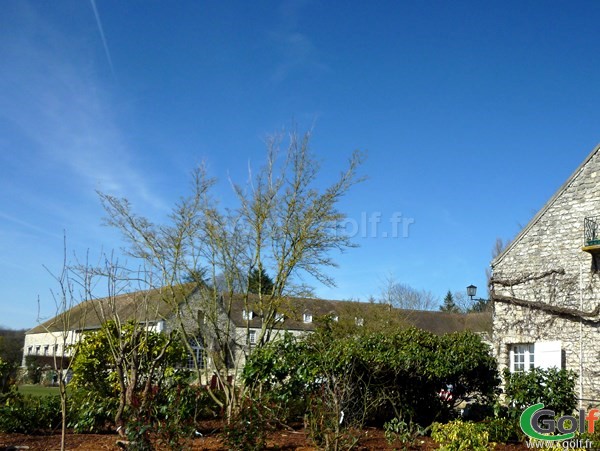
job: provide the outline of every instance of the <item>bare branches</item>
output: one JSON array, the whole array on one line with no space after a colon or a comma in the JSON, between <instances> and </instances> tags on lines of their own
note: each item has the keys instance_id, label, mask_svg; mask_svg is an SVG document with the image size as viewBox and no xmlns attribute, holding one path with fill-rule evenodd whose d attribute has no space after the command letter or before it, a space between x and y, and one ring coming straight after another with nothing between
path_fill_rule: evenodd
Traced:
<instances>
[{"instance_id":1,"label":"bare branches","mask_svg":"<svg viewBox=\"0 0 600 451\"><path fill-rule=\"evenodd\" d=\"M497 279L493 277L490 281L493 284L501 285L510 287L523 284L528 282L541 280L553 275L565 275L565 271L562 267L558 269L551 269L542 273L538 274L526 274L516 278L512 279Z\"/></svg>"},{"instance_id":2,"label":"bare branches","mask_svg":"<svg viewBox=\"0 0 600 451\"><path fill-rule=\"evenodd\" d=\"M597 318L600 314L600 305L598 305L591 311L586 312L582 310L554 305L542 302L524 300L509 296L495 295L491 298L496 302L499 302L523 307L527 307L536 310L544 311L553 314L566 318L577 320L586 319L586 321L595 324L600 324L600 317L591 321L587 318Z\"/></svg>"},{"instance_id":3,"label":"bare branches","mask_svg":"<svg viewBox=\"0 0 600 451\"><path fill-rule=\"evenodd\" d=\"M128 244L127 254L144 261L144 271L153 274L152 284L164 288L163 301L175 311L174 325L182 334L197 366L198 379L202 365L205 378L213 371L225 388L228 408L238 394L228 382L230 373L237 373L240 365L255 346L261 346L269 339L283 298L292 294L305 274L327 285L333 285L334 281L325 271L326 267L335 265L331 252L354 246L349 236L338 227L344 216L337 208L337 204L353 185L363 180L356 173L365 156L358 151L353 154L346 168L332 184L324 188L318 187L319 164L310 151L310 132L299 134L295 130L284 140L280 134L267 139L266 163L256 171L250 170L250 178L245 186L232 183L239 205L234 210L221 209L210 193L215 181L208 177L203 166L193 171L192 193L178 202L172 210L168 225L158 225L135 213L127 200L100 193L100 198L107 215L105 224L120 230ZM245 336L241 336L231 318L234 302L239 302L239 295L243 299L245 311L256 311L261 320L255 344L247 346L244 338L249 335L249 324ZM250 306L248 277L256 270L266 273L273 281L270 291L259 289ZM207 278L194 287L193 295L182 300L176 293L191 274L201 274ZM206 362L196 361L192 343L204 343ZM286 151L280 151L285 142ZM190 323L190 317L199 319Z\"/></svg>"}]
</instances>

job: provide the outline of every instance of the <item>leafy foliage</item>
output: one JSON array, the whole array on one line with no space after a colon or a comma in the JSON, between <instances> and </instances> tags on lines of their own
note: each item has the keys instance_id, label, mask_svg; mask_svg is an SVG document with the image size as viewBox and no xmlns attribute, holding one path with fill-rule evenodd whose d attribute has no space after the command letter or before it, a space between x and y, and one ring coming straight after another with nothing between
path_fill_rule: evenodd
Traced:
<instances>
[{"instance_id":1,"label":"leafy foliage","mask_svg":"<svg viewBox=\"0 0 600 451\"><path fill-rule=\"evenodd\" d=\"M32 355L27 355L25 358L26 374L28 381L33 384L39 384L41 380L42 373L42 369L36 357Z\"/></svg>"},{"instance_id":2,"label":"leafy foliage","mask_svg":"<svg viewBox=\"0 0 600 451\"><path fill-rule=\"evenodd\" d=\"M6 393L14 385L15 381L15 375L17 366L13 362L5 361L0 356L0 393Z\"/></svg>"},{"instance_id":3,"label":"leafy foliage","mask_svg":"<svg viewBox=\"0 0 600 451\"><path fill-rule=\"evenodd\" d=\"M138 354L139 365L136 369L141 376L140 383L146 382L148 377L155 378L152 382L157 383L166 375L172 374L174 367L182 363L186 356L185 349L180 340L176 339L167 347L165 358L156 364L153 360L167 344L169 335L144 330L130 322L124 325L119 329L114 322L110 321L104 324L100 330L89 333L76 346L75 357L72 364L73 378L71 382L75 388L93 389L96 393L108 395L113 394L121 388L116 383L114 371L118 364L115 359L115 354L111 349L112 343L122 343L124 348L118 351L123 354L129 353L135 348Z\"/></svg>"},{"instance_id":4,"label":"leafy foliage","mask_svg":"<svg viewBox=\"0 0 600 451\"><path fill-rule=\"evenodd\" d=\"M224 442L230 450L241 451L260 451L266 448L266 435L269 428L268 415L264 405L248 397L244 397L231 417L225 426L222 438Z\"/></svg>"},{"instance_id":5,"label":"leafy foliage","mask_svg":"<svg viewBox=\"0 0 600 451\"><path fill-rule=\"evenodd\" d=\"M118 403L118 401L115 396L107 396L92 390L80 389L73 392L70 399L70 418L69 427L73 429L76 433L94 433L105 432L114 430L113 422Z\"/></svg>"},{"instance_id":6,"label":"leafy foliage","mask_svg":"<svg viewBox=\"0 0 600 451\"><path fill-rule=\"evenodd\" d=\"M418 438L424 435L425 430L412 422L406 422L403 420L398 418L394 418L384 424L384 434L386 439L389 444L399 443L403 445L403 449L409 449L416 445Z\"/></svg>"},{"instance_id":7,"label":"leafy foliage","mask_svg":"<svg viewBox=\"0 0 600 451\"><path fill-rule=\"evenodd\" d=\"M488 432L481 429L476 423L464 422L461 420L456 420L446 424L434 423L432 427L432 439L441 445L439 449L442 451L487 451L493 448L493 444L489 440L489 436Z\"/></svg>"},{"instance_id":8,"label":"leafy foliage","mask_svg":"<svg viewBox=\"0 0 600 451\"><path fill-rule=\"evenodd\" d=\"M437 417L449 415L453 406L468 397L491 401L496 394L499 381L495 360L490 356L488 348L477 335L465 332L440 337L422 330L411 328L390 333L369 332L362 335L335 336L333 329L325 327L302 340L288 335L283 340L269 344L252 355L245 366L243 374L245 383L260 388L261 392L278 402L288 403L295 398L310 400L312 395L325 400L324 388L337 398L339 410L344 412L345 419L358 421L373 420L381 424L394 418L409 419L425 425L430 423ZM439 398L439 392L451 386L454 397L450 403Z\"/></svg>"},{"instance_id":9,"label":"leafy foliage","mask_svg":"<svg viewBox=\"0 0 600 451\"><path fill-rule=\"evenodd\" d=\"M20 330L0 329L0 393L5 393L10 390L11 386L14 385L18 373L18 369L21 364L22 351L24 340L24 330Z\"/></svg>"},{"instance_id":10,"label":"leafy foliage","mask_svg":"<svg viewBox=\"0 0 600 451\"><path fill-rule=\"evenodd\" d=\"M177 334L170 335L152 332L131 322L117 327L116 323L108 321L98 330L87 335L76 345L75 354L72 364L73 378L71 383L80 400L72 422L74 428L78 430L103 430L109 418L120 427L122 417L128 438L141 449L149 448L151 430L172 449L189 431L189 424L181 416L188 411L187 399L194 400L193 396L185 397L180 395L187 385L188 372L178 368L186 355L184 346Z\"/></svg>"},{"instance_id":11,"label":"leafy foliage","mask_svg":"<svg viewBox=\"0 0 600 451\"><path fill-rule=\"evenodd\" d=\"M47 433L60 427L61 417L60 399L59 396L33 396L29 395L25 396L16 392L12 392L4 395L2 404L0 406L0 432L13 433Z\"/></svg>"},{"instance_id":12,"label":"leafy foliage","mask_svg":"<svg viewBox=\"0 0 600 451\"><path fill-rule=\"evenodd\" d=\"M259 268L254 268L250 273L248 280L248 292L256 294L268 294L272 293L274 287L274 283L271 277L267 273L263 267Z\"/></svg>"},{"instance_id":13,"label":"leafy foliage","mask_svg":"<svg viewBox=\"0 0 600 451\"><path fill-rule=\"evenodd\" d=\"M487 431L490 442L499 443L519 442L524 435L519 426L519 422L511 418L501 418L498 417L494 418L490 418L477 424L478 428L483 431Z\"/></svg>"},{"instance_id":14,"label":"leafy foliage","mask_svg":"<svg viewBox=\"0 0 600 451\"><path fill-rule=\"evenodd\" d=\"M574 371L552 368L547 370L535 368L527 372L511 373L507 368L503 374L505 382L505 392L509 407L509 414L513 417L519 416L525 408L540 402L544 404L545 408L552 410L558 415L563 415L571 412L575 409L577 402L575 387L576 375Z\"/></svg>"}]
</instances>

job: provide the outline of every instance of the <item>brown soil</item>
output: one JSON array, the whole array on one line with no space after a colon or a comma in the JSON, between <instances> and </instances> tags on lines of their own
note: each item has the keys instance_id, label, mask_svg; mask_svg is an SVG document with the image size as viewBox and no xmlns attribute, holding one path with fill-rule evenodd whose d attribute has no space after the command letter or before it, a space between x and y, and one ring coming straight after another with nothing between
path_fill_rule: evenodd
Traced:
<instances>
[{"instance_id":1,"label":"brown soil","mask_svg":"<svg viewBox=\"0 0 600 451\"><path fill-rule=\"evenodd\" d=\"M0 434L0 451L17 450L45 451L60 449L60 435L34 436L19 434ZM266 450L307 451L317 450L311 443L304 430L280 430L269 435ZM67 439L67 449L84 451L121 450L117 445L118 436L109 434L104 435L94 434L68 434ZM227 451L227 447L220 441L217 433L218 425L212 423L202 424L201 430L205 435L188 441L189 449L195 451ZM397 443L395 447L387 444L382 430L368 428L362 431L362 436L356 449L361 451L376 450L391 450L401 448ZM430 438L423 438L413 450L434 450L439 447ZM497 445L494 449L498 451L520 451L528 448L524 445Z\"/></svg>"}]
</instances>

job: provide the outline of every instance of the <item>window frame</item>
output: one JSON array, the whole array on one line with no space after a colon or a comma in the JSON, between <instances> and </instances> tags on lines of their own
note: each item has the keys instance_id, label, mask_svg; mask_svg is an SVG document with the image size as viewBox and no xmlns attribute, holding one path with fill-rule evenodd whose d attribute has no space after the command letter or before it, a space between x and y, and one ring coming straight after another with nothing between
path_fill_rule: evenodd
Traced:
<instances>
[{"instance_id":1,"label":"window frame","mask_svg":"<svg viewBox=\"0 0 600 451\"><path fill-rule=\"evenodd\" d=\"M205 369L204 354L204 348L196 343L190 343L191 347L196 357L198 364L198 369ZM194 360L191 353L189 349L188 349L185 366L188 369L193 370L195 369Z\"/></svg>"},{"instance_id":2,"label":"window frame","mask_svg":"<svg viewBox=\"0 0 600 451\"><path fill-rule=\"evenodd\" d=\"M511 373L529 372L535 367L535 343L515 343L509 345L509 368Z\"/></svg>"},{"instance_id":3,"label":"window frame","mask_svg":"<svg viewBox=\"0 0 600 451\"><path fill-rule=\"evenodd\" d=\"M249 329L248 331L247 340L247 344L250 345L255 345L257 336L256 330L252 329Z\"/></svg>"}]
</instances>

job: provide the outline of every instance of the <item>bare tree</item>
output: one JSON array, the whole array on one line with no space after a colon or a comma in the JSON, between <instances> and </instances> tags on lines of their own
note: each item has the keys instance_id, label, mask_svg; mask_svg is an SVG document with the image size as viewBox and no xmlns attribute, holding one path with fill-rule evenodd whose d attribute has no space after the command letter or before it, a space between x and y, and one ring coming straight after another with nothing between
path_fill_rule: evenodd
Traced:
<instances>
[{"instance_id":1,"label":"bare tree","mask_svg":"<svg viewBox=\"0 0 600 451\"><path fill-rule=\"evenodd\" d=\"M66 436L68 405L68 393L66 389L66 379L71 366L74 352L73 346L75 338L72 331L82 326L81 322L85 320L84 315L75 320L72 315L74 307L81 302L74 285L67 259L66 235L63 241L63 262L61 272L56 275L46 268L57 284L57 288L51 290L56 310L54 319L40 324L45 333L49 335L53 341L52 352L54 370L59 389L61 412L61 439L60 443L61 451L66 450Z\"/></svg>"},{"instance_id":2,"label":"bare tree","mask_svg":"<svg viewBox=\"0 0 600 451\"><path fill-rule=\"evenodd\" d=\"M432 310L440 303L435 295L429 291L425 290L418 290L407 284L398 282L392 274L388 274L384 280L380 292L379 302L384 303L396 308L407 310Z\"/></svg>"},{"instance_id":3,"label":"bare tree","mask_svg":"<svg viewBox=\"0 0 600 451\"><path fill-rule=\"evenodd\" d=\"M231 210L222 210L210 194L215 180L208 177L203 166L193 172L192 194L175 204L168 225L158 225L135 213L127 200L100 193L101 200L107 214L106 224L119 229L128 242L127 254L144 261L144 266L158 276L153 280L165 293L164 300L175 312L174 324L182 333L193 357L199 378L213 370L225 392L225 403L229 415L236 404L235 373L254 347L246 345L244 335L240 337L230 319L234 303L242 297L245 311L254 311L261 319L261 326L254 346L263 346L271 337L271 332L282 309L291 308L284 300L304 289L301 277L307 275L326 285L335 284L324 268L335 265L330 252L353 247L349 236L339 227L344 215L337 210L337 204L353 185L360 181L357 170L364 157L356 151L350 159L348 166L331 185L321 190L316 184L320 165L310 152L310 131L302 135L292 131L288 136L283 153L284 136L278 135L267 139L267 163L255 173L251 171L248 184L232 184L240 206ZM192 296L180 296L187 287L179 282L198 267L206 268L207 283L197 285ZM249 293L248 280L255 270L264 270L273 277L273 285L266 291L259 286L256 294ZM194 350L199 347L204 348L201 362Z\"/></svg>"}]
</instances>

